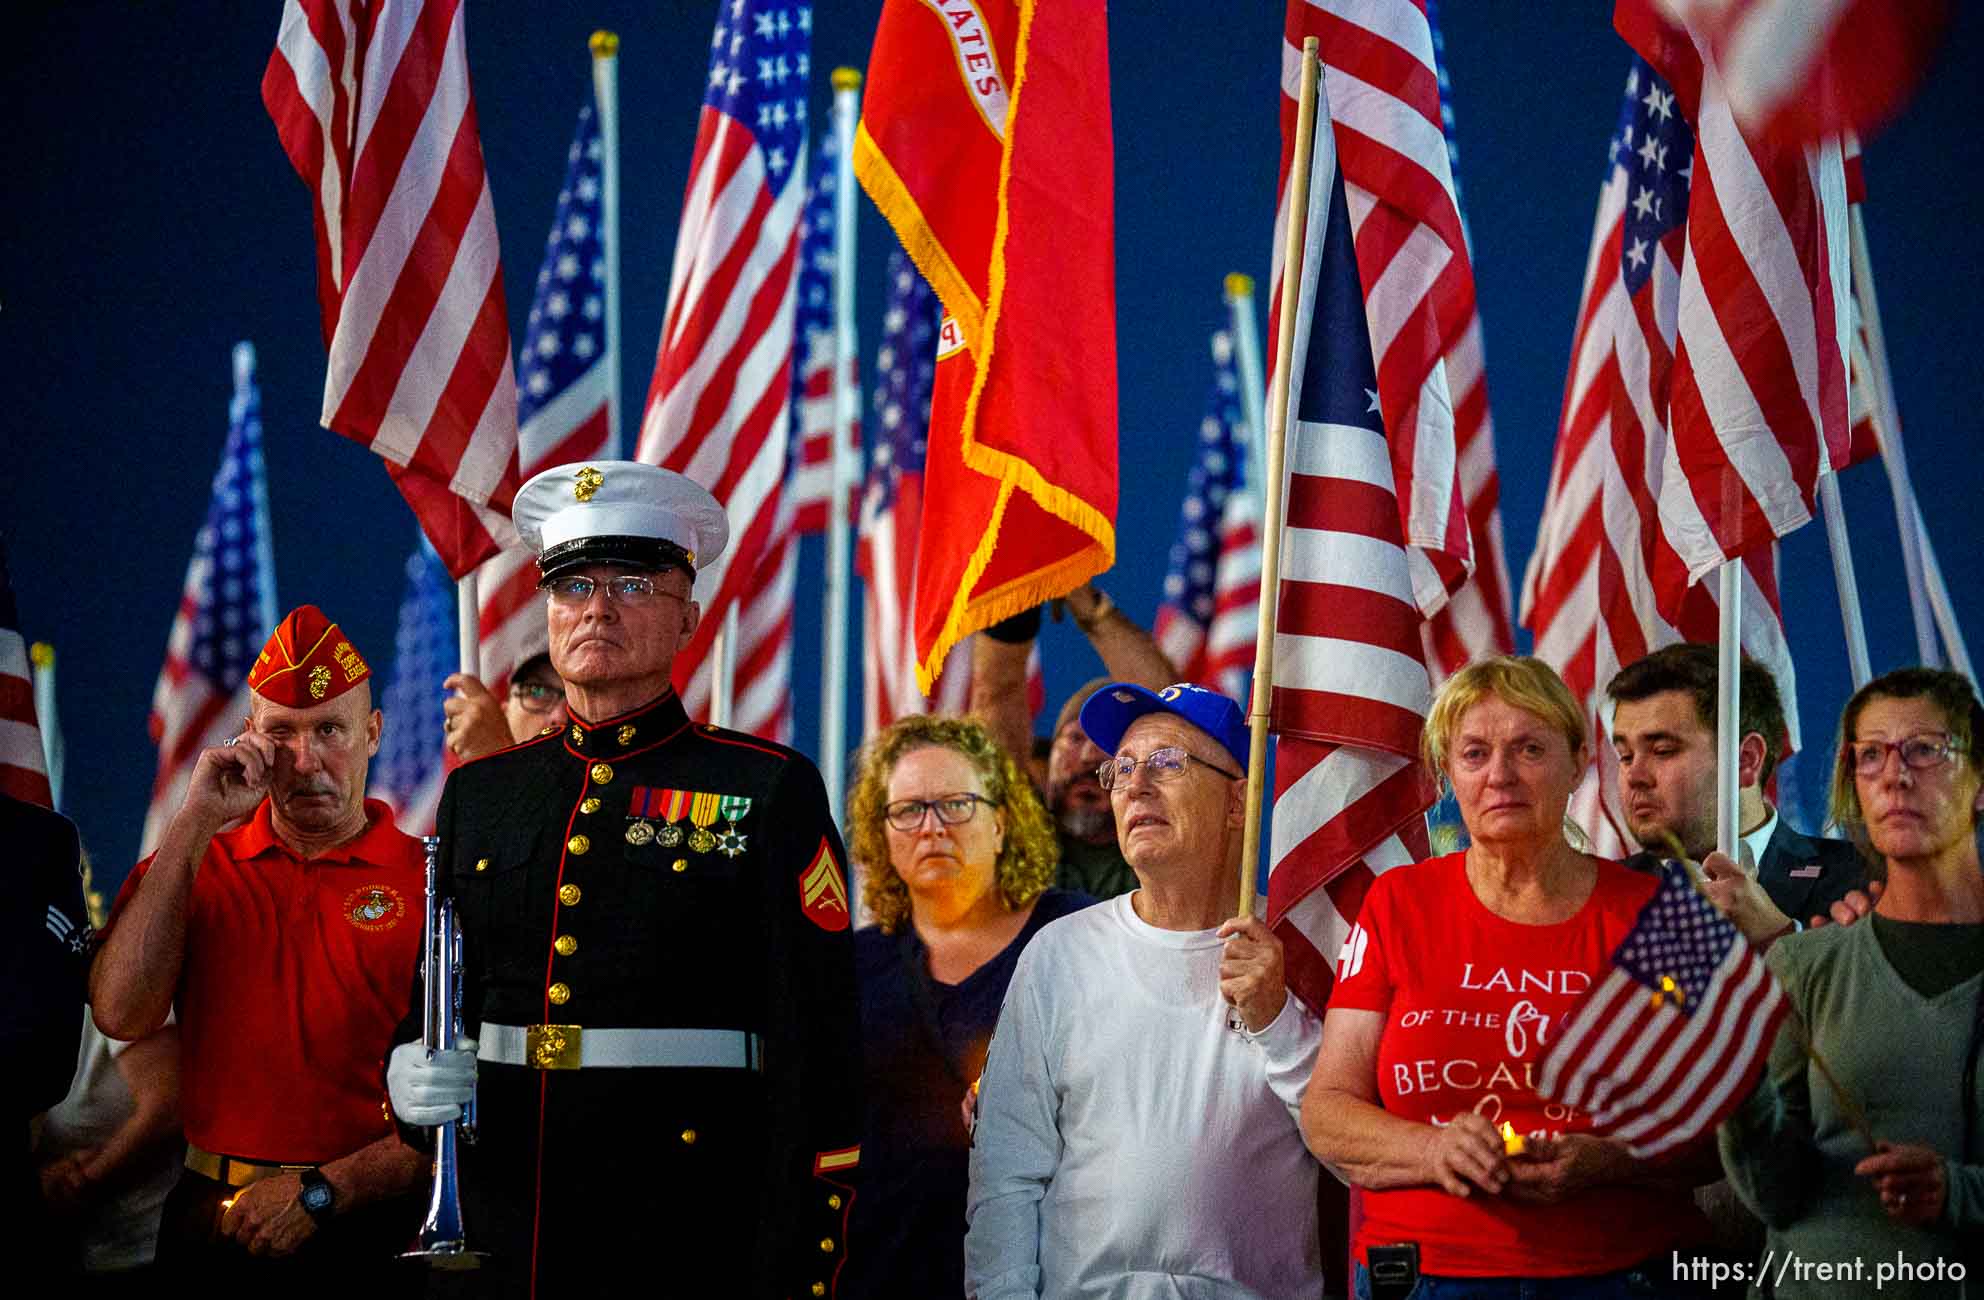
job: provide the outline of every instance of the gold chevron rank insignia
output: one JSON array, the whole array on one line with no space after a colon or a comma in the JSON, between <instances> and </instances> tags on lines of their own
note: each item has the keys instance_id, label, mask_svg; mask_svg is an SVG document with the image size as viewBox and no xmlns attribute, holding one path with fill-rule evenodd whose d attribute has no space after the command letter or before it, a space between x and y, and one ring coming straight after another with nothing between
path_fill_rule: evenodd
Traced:
<instances>
[{"instance_id":1,"label":"gold chevron rank insignia","mask_svg":"<svg viewBox=\"0 0 1984 1300\"><path fill-rule=\"evenodd\" d=\"M798 879L802 910L806 916L823 930L835 932L847 929L852 921L844 877L830 850L827 840L823 837L813 860L801 873Z\"/></svg>"}]
</instances>

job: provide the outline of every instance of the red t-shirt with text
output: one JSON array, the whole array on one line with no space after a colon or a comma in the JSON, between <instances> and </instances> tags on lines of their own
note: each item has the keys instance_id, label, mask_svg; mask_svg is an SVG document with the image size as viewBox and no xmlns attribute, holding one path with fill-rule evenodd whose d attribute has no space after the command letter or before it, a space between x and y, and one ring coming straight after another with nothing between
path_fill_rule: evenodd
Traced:
<instances>
[{"instance_id":1,"label":"red t-shirt with text","mask_svg":"<svg viewBox=\"0 0 1984 1300\"><path fill-rule=\"evenodd\" d=\"M1603 861L1591 897L1573 917L1554 925L1525 925L1498 917L1478 900L1466 876L1464 852L1381 873L1367 894L1341 953L1330 1008L1378 1011L1386 1016L1378 1057L1378 1102L1394 1116L1439 1125L1470 1109L1523 1135L1549 1137L1592 1131L1590 1114L1546 1101L1534 1091L1534 1073L1570 1011L1607 970L1611 956L1656 888L1656 879ZM1569 1276L1625 1269L1697 1236L1702 1225L1687 1194L1617 1184L1590 1188L1554 1206L1482 1193L1460 1199L1433 1185L1361 1192L1363 1216L1354 1247L1360 1260L1369 1245L1417 1241L1424 1273L1457 1276Z\"/></svg>"},{"instance_id":2,"label":"red t-shirt with text","mask_svg":"<svg viewBox=\"0 0 1984 1300\"><path fill-rule=\"evenodd\" d=\"M419 841L398 830L386 804L367 800L368 827L357 838L314 859L299 859L275 835L266 798L247 822L213 837L193 881L181 978L175 997L182 1045L181 1115L187 1140L212 1152L273 1163L314 1164L336 1159L393 1132L381 1083L384 1057L409 1006L423 926L425 854ZM113 927L152 863L148 857L126 879L112 914Z\"/></svg>"}]
</instances>

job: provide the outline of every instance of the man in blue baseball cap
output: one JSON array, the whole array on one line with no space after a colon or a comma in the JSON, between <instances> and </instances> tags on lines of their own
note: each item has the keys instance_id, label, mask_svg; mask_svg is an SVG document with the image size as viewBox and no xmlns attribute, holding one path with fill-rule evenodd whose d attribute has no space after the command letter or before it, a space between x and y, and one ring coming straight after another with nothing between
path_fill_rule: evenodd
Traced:
<instances>
[{"instance_id":1,"label":"man in blue baseball cap","mask_svg":"<svg viewBox=\"0 0 1984 1300\"><path fill-rule=\"evenodd\" d=\"M968 1204L967 1291L977 1297L1117 1295L1128 1276L1173 1275L1181 1292L1221 1278L1238 1294L1319 1294L1322 1288L1316 1207L1318 1168L1298 1130L1300 1099L1321 1041L1318 1015L1285 989L1281 944L1258 919L1237 913L1246 799L1248 736L1238 705L1218 693L1184 683L1158 690L1117 681L1094 692L1080 711L1082 729L1109 758L1097 770L1138 889L1044 926L1020 957L981 1079ZM1191 1189L1194 1214L1176 1213L1180 1187Z\"/></svg>"}]
</instances>

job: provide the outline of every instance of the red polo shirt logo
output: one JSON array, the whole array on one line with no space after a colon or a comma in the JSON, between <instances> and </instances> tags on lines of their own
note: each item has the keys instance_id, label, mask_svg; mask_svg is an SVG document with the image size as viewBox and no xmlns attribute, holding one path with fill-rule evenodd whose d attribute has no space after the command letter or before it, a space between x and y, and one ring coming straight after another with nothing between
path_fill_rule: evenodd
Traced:
<instances>
[{"instance_id":1,"label":"red polo shirt logo","mask_svg":"<svg viewBox=\"0 0 1984 1300\"><path fill-rule=\"evenodd\" d=\"M399 891L389 886L381 884L363 886L352 891L345 899L344 908L346 917L357 929L374 932L390 930L398 924L405 912L405 904Z\"/></svg>"}]
</instances>

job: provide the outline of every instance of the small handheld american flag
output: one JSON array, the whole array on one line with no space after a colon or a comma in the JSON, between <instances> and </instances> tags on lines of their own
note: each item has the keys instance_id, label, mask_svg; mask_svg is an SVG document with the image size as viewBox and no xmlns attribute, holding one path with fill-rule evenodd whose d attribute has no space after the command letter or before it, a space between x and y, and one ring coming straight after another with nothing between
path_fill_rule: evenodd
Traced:
<instances>
[{"instance_id":1,"label":"small handheld american flag","mask_svg":"<svg viewBox=\"0 0 1984 1300\"><path fill-rule=\"evenodd\" d=\"M1668 862L1657 889L1612 957L1610 973L1571 1011L1541 1066L1536 1092L1548 1099L1590 1111L1595 1132L1623 1140L1636 1158L1644 1159L1689 1142L1719 1124L1751 1091L1790 1003L1760 954L1693 884L1682 865Z\"/></svg>"}]
</instances>

